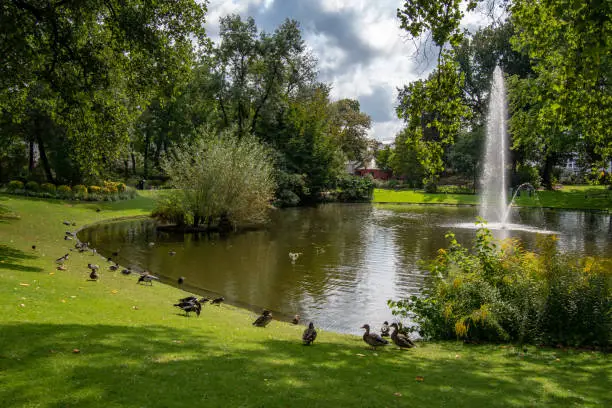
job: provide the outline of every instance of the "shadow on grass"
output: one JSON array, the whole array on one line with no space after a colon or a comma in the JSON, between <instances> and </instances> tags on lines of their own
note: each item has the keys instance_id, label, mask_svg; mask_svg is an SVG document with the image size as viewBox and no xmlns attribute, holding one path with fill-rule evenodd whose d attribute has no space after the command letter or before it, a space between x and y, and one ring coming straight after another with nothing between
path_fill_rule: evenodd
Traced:
<instances>
[{"instance_id":1,"label":"shadow on grass","mask_svg":"<svg viewBox=\"0 0 612 408\"><path fill-rule=\"evenodd\" d=\"M156 326L136 327L116 325L38 324L23 323L0 326L0 369L3 379L0 395L3 406L111 406L133 407L150 406L255 406L259 407L366 406L386 406L406 404L412 406L520 406L546 404L564 405L581 404L605 406L609 399L609 364L587 370L576 367L543 366L540 371L534 372L535 365L503 357L489 366L480 360L448 358L446 362L427 353L405 352L389 348L375 353L365 349L357 337L354 345L325 343L324 339L309 347L302 346L299 341L285 341L269 337L262 340L228 339L218 342L219 334L205 327L178 329ZM492 348L482 347L473 354L490 352ZM542 375L549 382L548 389L543 390ZM461 345L451 346L446 351L460 351ZM424 376L425 382L415 382L415 376ZM228 347L237 341L243 347ZM571 397L559 391L571 390Z\"/></svg>"},{"instance_id":2,"label":"shadow on grass","mask_svg":"<svg viewBox=\"0 0 612 408\"><path fill-rule=\"evenodd\" d=\"M32 259L36 259L36 256L28 254L23 251L1 244L0 245L0 260L3 262L0 262L0 268L5 269L21 271L28 272L39 272L43 270L42 268L38 267L28 266L19 264L24 260Z\"/></svg>"}]
</instances>

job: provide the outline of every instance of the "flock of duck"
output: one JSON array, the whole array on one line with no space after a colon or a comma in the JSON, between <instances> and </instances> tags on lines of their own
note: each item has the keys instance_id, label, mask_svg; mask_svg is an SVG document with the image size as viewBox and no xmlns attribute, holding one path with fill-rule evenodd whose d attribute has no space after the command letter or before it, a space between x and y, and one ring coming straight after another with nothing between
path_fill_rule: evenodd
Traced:
<instances>
[{"instance_id":1,"label":"flock of duck","mask_svg":"<svg viewBox=\"0 0 612 408\"><path fill-rule=\"evenodd\" d=\"M389 325L386 320L380 329L381 335L371 331L370 324L364 324L361 328L366 330L362 337L364 342L374 349L378 347L388 345L389 341L383 337L390 337L393 343L401 349L407 349L415 346L408 336L400 331L400 327L396 322ZM202 310L202 306L208 303L219 306L224 301L224 297L211 298L203 297L199 299L194 295L179 299L173 306L183 310L188 317L193 312L199 317ZM302 334L303 345L311 345L317 337L317 331L312 320ZM266 327L273 319L271 311L263 309L261 315L251 324L256 327ZM157 276L150 274L147 270L139 273L137 284L151 284L155 280L160 280ZM96 281L100 278L99 272L100 266L96 264L88 263L89 275L89 280ZM79 242L78 239L74 249L81 253L90 251L94 255L98 254L95 248L90 248L89 243ZM69 257L69 252L55 260L59 270L66 270L64 263ZM108 256L107 261L114 263L109 266L109 270L116 271L120 268L118 262L113 262L113 258ZM71 240L76 237L76 233L66 231L64 240ZM131 275L133 271L129 268L124 268L120 272L125 275ZM300 316L296 314L292 321L295 325L299 324ZM179 277L177 281L180 287L184 282L185 277ZM77 225L64 220L64 225ZM177 252L170 250L169 255L174 256ZM113 252L112 256L117 257L119 252ZM297 258L301 254L291 254ZM37 249L34 244L31 249ZM290 256L291 260L295 262L294 258Z\"/></svg>"}]
</instances>

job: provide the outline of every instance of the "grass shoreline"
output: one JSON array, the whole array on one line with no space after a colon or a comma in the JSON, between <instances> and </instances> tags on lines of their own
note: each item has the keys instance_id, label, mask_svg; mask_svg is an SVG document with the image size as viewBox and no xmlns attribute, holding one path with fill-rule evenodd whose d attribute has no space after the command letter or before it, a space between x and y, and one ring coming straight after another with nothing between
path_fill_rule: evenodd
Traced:
<instances>
[{"instance_id":1,"label":"grass shoreline","mask_svg":"<svg viewBox=\"0 0 612 408\"><path fill-rule=\"evenodd\" d=\"M608 190L603 186L565 186L559 190L551 191L539 191L534 197L523 194L515 199L512 206L523 207L539 207L549 209L558 209L582 211L612 212L612 191ZM474 194L428 193L422 191L406 190L375 189L372 202L376 204L404 204L437 205L479 206L479 196Z\"/></svg>"},{"instance_id":2,"label":"grass shoreline","mask_svg":"<svg viewBox=\"0 0 612 408\"><path fill-rule=\"evenodd\" d=\"M134 200L109 203L76 203L0 195L0 206L20 218L0 217L0 344L0 399L5 407L105 406L112 407L165 407L191 405L264 407L387 406L612 406L612 363L609 355L597 352L526 347L526 352L511 345L466 345L456 342L421 343L417 349L403 352L390 347L372 353L359 337L322 331L312 347L301 346L300 337L304 327L274 321L265 329L251 327L255 314L233 306L205 307L200 318L184 318L171 304L186 293L169 285L137 286L134 278L111 272L101 257L68 251L74 241L64 241L65 220L77 222L77 228L122 217L146 216L152 208L154 193L146 192ZM102 266L100 282L87 282L87 263L94 261ZM56 271L54 259L69 252L68 271Z\"/></svg>"}]
</instances>

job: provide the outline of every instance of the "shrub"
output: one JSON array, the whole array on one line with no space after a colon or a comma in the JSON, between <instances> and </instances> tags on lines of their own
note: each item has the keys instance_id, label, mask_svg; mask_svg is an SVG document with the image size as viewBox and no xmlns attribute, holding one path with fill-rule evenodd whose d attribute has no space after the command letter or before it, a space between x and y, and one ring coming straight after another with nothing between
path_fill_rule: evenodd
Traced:
<instances>
[{"instance_id":1,"label":"shrub","mask_svg":"<svg viewBox=\"0 0 612 408\"><path fill-rule=\"evenodd\" d=\"M44 183L40 186L40 190L44 193L48 193L48 196L53 195L56 193L56 187L54 184L50 183Z\"/></svg>"},{"instance_id":2,"label":"shrub","mask_svg":"<svg viewBox=\"0 0 612 408\"><path fill-rule=\"evenodd\" d=\"M25 189L32 192L38 192L40 188L40 185L35 181L30 181L25 184Z\"/></svg>"},{"instance_id":3,"label":"shrub","mask_svg":"<svg viewBox=\"0 0 612 408\"><path fill-rule=\"evenodd\" d=\"M370 201L372 198L374 187L373 179L369 176L364 177L347 175L338 179L337 184L337 197L339 201L347 202L352 201Z\"/></svg>"},{"instance_id":4,"label":"shrub","mask_svg":"<svg viewBox=\"0 0 612 408\"><path fill-rule=\"evenodd\" d=\"M82 185L75 185L73 188L74 197L78 199L86 199L88 195L88 191L86 186Z\"/></svg>"},{"instance_id":5,"label":"shrub","mask_svg":"<svg viewBox=\"0 0 612 408\"><path fill-rule=\"evenodd\" d=\"M14 192L18 190L23 190L24 188L24 183L18 180L12 180L14 181L10 181L7 186L7 190L10 192Z\"/></svg>"},{"instance_id":6,"label":"shrub","mask_svg":"<svg viewBox=\"0 0 612 408\"><path fill-rule=\"evenodd\" d=\"M152 213L152 217L163 223L173 224L179 226L184 226L192 222L189 212L184 205L179 194L175 193L159 199Z\"/></svg>"},{"instance_id":7,"label":"shrub","mask_svg":"<svg viewBox=\"0 0 612 408\"><path fill-rule=\"evenodd\" d=\"M432 181L429 181L425 184L424 189L425 193L437 193L437 191L438 187L436 183Z\"/></svg>"},{"instance_id":8,"label":"shrub","mask_svg":"<svg viewBox=\"0 0 612 408\"><path fill-rule=\"evenodd\" d=\"M110 188L106 187L102 187L100 190L100 194L104 195L105 196L112 195L113 193L113 192Z\"/></svg>"},{"instance_id":9,"label":"shrub","mask_svg":"<svg viewBox=\"0 0 612 408\"><path fill-rule=\"evenodd\" d=\"M57 187L57 195L62 198L71 198L72 196L72 190L70 187L70 186L65 185L61 185Z\"/></svg>"},{"instance_id":10,"label":"shrub","mask_svg":"<svg viewBox=\"0 0 612 408\"><path fill-rule=\"evenodd\" d=\"M88 193L93 194L100 194L101 192L101 187L93 185L88 187Z\"/></svg>"},{"instance_id":11,"label":"shrub","mask_svg":"<svg viewBox=\"0 0 612 408\"><path fill-rule=\"evenodd\" d=\"M394 314L412 318L417 325L411 328L426 338L443 339L462 338L475 341L511 341L580 346L590 345L608 348L612 339L612 275L606 262L587 257L578 261L560 255L557 251L554 236L542 239L539 245L539 254L525 251L517 240L495 242L487 229L481 228L471 252L457 243L453 234L446 235L450 240L448 248L440 250L437 258L429 264L430 275L428 284L421 295L398 301L388 301Z\"/></svg>"}]
</instances>

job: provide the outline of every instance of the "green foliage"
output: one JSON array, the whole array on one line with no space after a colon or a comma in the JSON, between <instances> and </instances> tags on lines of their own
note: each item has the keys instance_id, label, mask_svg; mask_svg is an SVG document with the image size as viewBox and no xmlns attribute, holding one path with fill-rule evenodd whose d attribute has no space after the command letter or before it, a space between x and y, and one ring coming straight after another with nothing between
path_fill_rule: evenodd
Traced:
<instances>
[{"instance_id":1,"label":"green foliage","mask_svg":"<svg viewBox=\"0 0 612 408\"><path fill-rule=\"evenodd\" d=\"M163 223L181 226L185 226L194 222L188 208L185 207L182 195L176 191L172 193L168 194L161 197L157 200L156 205L151 215L154 218Z\"/></svg>"},{"instance_id":2,"label":"green foliage","mask_svg":"<svg viewBox=\"0 0 612 408\"><path fill-rule=\"evenodd\" d=\"M40 187L40 191L45 193L54 194L56 193L56 187L54 184L50 183L42 183Z\"/></svg>"},{"instance_id":3,"label":"green foliage","mask_svg":"<svg viewBox=\"0 0 612 408\"><path fill-rule=\"evenodd\" d=\"M369 201L372 199L374 188L373 178L368 176L365 177L346 175L338 179L337 184L337 199L342 202L361 201Z\"/></svg>"},{"instance_id":4,"label":"green foliage","mask_svg":"<svg viewBox=\"0 0 612 408\"><path fill-rule=\"evenodd\" d=\"M25 185L25 189L32 192L37 192L40 190L40 186L37 182L33 181L28 181Z\"/></svg>"},{"instance_id":5,"label":"green foliage","mask_svg":"<svg viewBox=\"0 0 612 408\"><path fill-rule=\"evenodd\" d=\"M101 192L101 187L94 185L88 187L88 193L91 194L100 194Z\"/></svg>"},{"instance_id":6,"label":"green foliage","mask_svg":"<svg viewBox=\"0 0 612 408\"><path fill-rule=\"evenodd\" d=\"M72 198L73 195L71 187L66 185L61 185L59 186L58 186L56 191L59 198L64 198L64 199L68 198Z\"/></svg>"},{"instance_id":7,"label":"green foliage","mask_svg":"<svg viewBox=\"0 0 612 408\"><path fill-rule=\"evenodd\" d=\"M430 282L422 295L398 301L388 301L395 314L412 317L418 326L414 328L427 338L442 339L462 338L471 341L511 341L579 346L594 345L607 348L612 345L612 279L609 262L588 258L576 261L560 255L557 251L554 236L542 238L539 255L524 250L518 241L496 242L488 230L481 227L471 252L459 244L452 234L448 233L449 247L440 250L437 259L429 264Z\"/></svg>"},{"instance_id":8,"label":"green foliage","mask_svg":"<svg viewBox=\"0 0 612 408\"><path fill-rule=\"evenodd\" d=\"M524 164L518 166L515 176L513 180L513 185L517 186L524 183L529 183L535 188L539 188L541 185L541 180L538 168L534 166Z\"/></svg>"},{"instance_id":9,"label":"green foliage","mask_svg":"<svg viewBox=\"0 0 612 408\"><path fill-rule=\"evenodd\" d=\"M452 145L461 128L462 121L469 117L470 113L463 101L462 89L463 75L457 72L457 66L450 56L445 54L441 63L428 79L414 82L400 90L398 97L399 103L397 110L398 117L406 123L405 133L406 143L410 144L416 153L417 157L425 172L423 183L431 182L436 183L439 173L444 170L444 150L447 146Z\"/></svg>"},{"instance_id":10,"label":"green foliage","mask_svg":"<svg viewBox=\"0 0 612 408\"><path fill-rule=\"evenodd\" d=\"M177 148L163 163L164 170L170 177L170 184L179 189L182 196L183 207L193 218L194 227L200 224L215 225L228 221L234 227L265 221L275 188L269 151L253 136L245 135L241 137L227 131L219 135L203 130L202 138L193 145Z\"/></svg>"},{"instance_id":11,"label":"green foliage","mask_svg":"<svg viewBox=\"0 0 612 408\"><path fill-rule=\"evenodd\" d=\"M19 190L23 190L24 188L24 183L18 180L13 180L9 182L7 186L7 190L10 192L14 192Z\"/></svg>"},{"instance_id":12,"label":"green foliage","mask_svg":"<svg viewBox=\"0 0 612 408\"><path fill-rule=\"evenodd\" d=\"M512 21L517 30L512 42L516 49L528 54L533 64L534 77L521 80L515 78L511 83L511 127L514 137L514 146L537 151L545 158L566 152L585 152L596 168L612 157L612 140L609 136L609 130L612 126L612 94L610 90L609 75L612 70L612 26L610 22L612 11L611 2L574 0L543 0L539 1L521 0L513 2L510 8Z\"/></svg>"}]
</instances>

